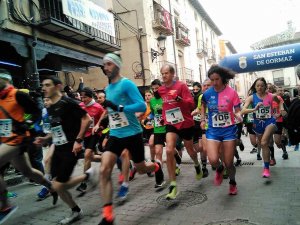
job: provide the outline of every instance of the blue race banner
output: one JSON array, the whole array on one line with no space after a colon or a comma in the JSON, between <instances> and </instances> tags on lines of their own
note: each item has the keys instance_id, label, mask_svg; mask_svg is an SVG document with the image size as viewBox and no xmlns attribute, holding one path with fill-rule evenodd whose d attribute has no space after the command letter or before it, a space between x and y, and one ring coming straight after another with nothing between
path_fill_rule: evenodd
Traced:
<instances>
[{"instance_id":1,"label":"blue race banner","mask_svg":"<svg viewBox=\"0 0 300 225\"><path fill-rule=\"evenodd\" d=\"M238 73L242 73L258 71L274 69L282 68L291 67L297 66L300 62L300 42L295 44L285 45L283 46L258 50L251 52L238 54L234 54L229 56L224 57L224 59L220 61L219 66L226 67Z\"/></svg>"}]
</instances>

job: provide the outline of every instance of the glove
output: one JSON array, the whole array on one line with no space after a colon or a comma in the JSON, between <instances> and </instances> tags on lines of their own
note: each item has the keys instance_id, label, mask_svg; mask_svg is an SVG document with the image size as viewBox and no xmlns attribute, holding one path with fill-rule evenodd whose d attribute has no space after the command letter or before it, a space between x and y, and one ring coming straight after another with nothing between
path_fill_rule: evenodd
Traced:
<instances>
[{"instance_id":1,"label":"glove","mask_svg":"<svg viewBox=\"0 0 300 225\"><path fill-rule=\"evenodd\" d=\"M115 111L118 111L118 106L110 101L108 100L106 100L102 103L105 108L109 107L110 108Z\"/></svg>"}]
</instances>

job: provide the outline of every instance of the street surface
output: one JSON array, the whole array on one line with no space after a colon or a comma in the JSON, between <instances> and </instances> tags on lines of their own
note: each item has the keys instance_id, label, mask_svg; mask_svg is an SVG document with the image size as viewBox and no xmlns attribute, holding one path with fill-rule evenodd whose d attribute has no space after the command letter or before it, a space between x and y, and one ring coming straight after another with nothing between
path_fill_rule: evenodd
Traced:
<instances>
[{"instance_id":1,"label":"street surface","mask_svg":"<svg viewBox=\"0 0 300 225\"><path fill-rule=\"evenodd\" d=\"M263 225L300 225L300 151L294 151L294 147L288 147L289 159L284 161L281 157L282 151L275 148L277 165L271 168L271 179L261 179L262 161L256 161L256 154L250 154L252 147L247 137L242 136L245 146L244 152L239 151L243 163L247 164L237 168L237 174L238 196L228 196L229 180L224 180L221 186L217 187L213 185L214 172L209 165L209 177L199 181L195 180L195 169L185 150L181 169L181 173L177 181L180 193L175 201L165 201L164 196L169 192L167 188L158 192L154 188L154 177L150 178L146 175L137 174L135 179L130 184L129 200L122 205L114 205L116 217L115 225L178 225L182 224L187 225L195 224L200 225L250 224ZM10 217L5 224L10 225L32 224L37 225L49 225L56 224L71 212L60 199L56 206L52 206L52 196L41 202L36 202L36 195L41 187L31 185L27 181L18 185L10 187L10 191L17 192L18 197L10 201L19 206L18 211ZM94 192L87 193L82 197L76 197L75 199L84 212L84 216L81 220L73 223L77 225L81 224L90 225L99 223L102 204L98 187ZM118 189L117 178L118 172L116 168L113 173L114 187L114 197ZM83 162L80 160L74 174L82 173ZM78 192L74 188L72 192L74 196L78 196ZM165 178L167 178L166 166L164 165ZM149 156L149 151L147 146L145 155ZM92 165L98 168L100 164L96 163Z\"/></svg>"}]
</instances>

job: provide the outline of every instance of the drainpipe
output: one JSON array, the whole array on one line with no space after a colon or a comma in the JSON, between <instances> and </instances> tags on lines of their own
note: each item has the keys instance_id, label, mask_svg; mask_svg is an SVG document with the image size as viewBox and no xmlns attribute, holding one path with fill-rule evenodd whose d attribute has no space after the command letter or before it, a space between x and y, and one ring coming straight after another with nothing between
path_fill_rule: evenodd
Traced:
<instances>
[{"instance_id":1,"label":"drainpipe","mask_svg":"<svg viewBox=\"0 0 300 225\"><path fill-rule=\"evenodd\" d=\"M177 73L178 72L177 69L177 62L176 57L175 42L175 37L176 36L172 35L173 50L174 57L175 69L175 73L177 77L179 77ZM168 1L169 5L169 12L171 15L171 5L170 0ZM175 33L175 28L174 31Z\"/></svg>"}]
</instances>

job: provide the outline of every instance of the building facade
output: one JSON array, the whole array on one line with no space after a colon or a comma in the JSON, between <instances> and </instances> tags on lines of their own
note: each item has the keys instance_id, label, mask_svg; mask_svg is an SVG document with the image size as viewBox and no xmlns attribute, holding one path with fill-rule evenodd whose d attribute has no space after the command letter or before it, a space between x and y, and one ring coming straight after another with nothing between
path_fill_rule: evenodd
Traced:
<instances>
[{"instance_id":1,"label":"building facade","mask_svg":"<svg viewBox=\"0 0 300 225\"><path fill-rule=\"evenodd\" d=\"M42 0L26 1L9 0L0 2L0 68L6 69L12 73L15 85L33 89L38 88L39 84L39 79L42 74L58 74L66 84L76 87L80 77L84 77L84 81L89 87L100 89L104 87L107 83L107 79L103 79L104 75L100 68L103 64L102 59L105 53L113 51L120 50L119 30L113 16L107 9L112 8L112 3L108 0L97 1L95 0L77 1L73 0Z\"/></svg>"},{"instance_id":2,"label":"building facade","mask_svg":"<svg viewBox=\"0 0 300 225\"><path fill-rule=\"evenodd\" d=\"M206 78L206 74L211 65L218 62L220 53L219 41L218 37L222 34L218 28L201 5L198 0L146 0L142 1L134 0L129 0L123 1L113 0L113 10L115 15L119 18L120 36L122 43L121 55L124 63L123 68L123 75L133 80L139 86L149 86L152 80L156 78L160 78L160 69L163 64L168 63L175 66L177 78L186 82L189 86L195 81L202 81Z\"/></svg>"}]
</instances>

